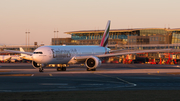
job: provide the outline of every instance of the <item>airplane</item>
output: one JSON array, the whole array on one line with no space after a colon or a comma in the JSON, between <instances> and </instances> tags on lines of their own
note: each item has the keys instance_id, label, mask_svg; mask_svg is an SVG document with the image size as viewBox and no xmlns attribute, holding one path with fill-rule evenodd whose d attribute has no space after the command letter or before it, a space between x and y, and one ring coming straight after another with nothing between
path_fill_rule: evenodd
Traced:
<instances>
[{"instance_id":1,"label":"airplane","mask_svg":"<svg viewBox=\"0 0 180 101\"><path fill-rule=\"evenodd\" d=\"M8 62L12 62L21 61L23 59L32 60L32 56L31 56L24 54L21 53L20 57L19 55L0 55L0 61ZM21 48L20 46L20 51L22 52L26 52ZM12 53L13 53L13 52L12 51Z\"/></svg>"},{"instance_id":2,"label":"airplane","mask_svg":"<svg viewBox=\"0 0 180 101\"><path fill-rule=\"evenodd\" d=\"M23 59L18 55L10 55L11 58L10 61L11 62L21 61Z\"/></svg>"},{"instance_id":3,"label":"airplane","mask_svg":"<svg viewBox=\"0 0 180 101\"><path fill-rule=\"evenodd\" d=\"M101 42L99 46L88 46L72 45L46 46L42 46L38 48L32 53L28 52L23 52L10 50L6 50L4 51L20 53L25 54L32 56L32 66L35 68L39 68L39 72L43 72L44 67L45 67L50 64L55 64L57 68L57 71L66 71L66 67L70 64L80 63L80 64L84 63L87 68L87 71L95 71L97 67L99 67L101 64L101 59L105 57L117 56L121 55L132 54L150 52L161 52L168 51L171 49L166 49L148 50L136 51L126 52L122 52L118 53L110 54L111 51L108 47L107 49L108 41L110 26L110 19L107 23Z\"/></svg>"},{"instance_id":4,"label":"airplane","mask_svg":"<svg viewBox=\"0 0 180 101\"><path fill-rule=\"evenodd\" d=\"M11 58L11 56L9 55L0 55L0 61L3 62L1 61L6 62L10 62Z\"/></svg>"},{"instance_id":5,"label":"airplane","mask_svg":"<svg viewBox=\"0 0 180 101\"><path fill-rule=\"evenodd\" d=\"M20 56L22 59L31 60L33 60L32 55L29 55L21 53ZM21 52L25 52L23 48L21 47L19 48Z\"/></svg>"},{"instance_id":6,"label":"airplane","mask_svg":"<svg viewBox=\"0 0 180 101\"><path fill-rule=\"evenodd\" d=\"M12 62L21 61L23 59L18 55L0 55L0 61L7 62Z\"/></svg>"}]
</instances>

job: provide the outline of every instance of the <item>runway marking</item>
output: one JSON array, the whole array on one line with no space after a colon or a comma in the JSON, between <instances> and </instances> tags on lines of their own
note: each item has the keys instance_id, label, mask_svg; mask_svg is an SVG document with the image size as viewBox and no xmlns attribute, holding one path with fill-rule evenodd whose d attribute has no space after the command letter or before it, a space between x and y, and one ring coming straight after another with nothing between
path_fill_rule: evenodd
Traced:
<instances>
[{"instance_id":1,"label":"runway marking","mask_svg":"<svg viewBox=\"0 0 180 101\"><path fill-rule=\"evenodd\" d=\"M42 83L39 85L54 85L54 86L56 85L61 86L59 85L64 86L69 84L67 83Z\"/></svg>"},{"instance_id":2,"label":"runway marking","mask_svg":"<svg viewBox=\"0 0 180 101\"><path fill-rule=\"evenodd\" d=\"M32 76L32 74L0 74L0 76Z\"/></svg>"},{"instance_id":3,"label":"runway marking","mask_svg":"<svg viewBox=\"0 0 180 101\"><path fill-rule=\"evenodd\" d=\"M69 79L67 80L78 81L89 81L98 82L102 82L115 83L121 83L123 82L110 81L97 80L93 80L81 79ZM46 79L58 79L56 78L43 78ZM66 80L68 79L57 78L60 80Z\"/></svg>"},{"instance_id":4,"label":"runway marking","mask_svg":"<svg viewBox=\"0 0 180 101\"><path fill-rule=\"evenodd\" d=\"M139 79L160 79L162 78L156 77L132 77L130 78Z\"/></svg>"},{"instance_id":5,"label":"runway marking","mask_svg":"<svg viewBox=\"0 0 180 101\"><path fill-rule=\"evenodd\" d=\"M146 73L149 75L153 75L158 76L164 74L162 73ZM166 72L166 74L167 74L167 73Z\"/></svg>"},{"instance_id":6,"label":"runway marking","mask_svg":"<svg viewBox=\"0 0 180 101\"><path fill-rule=\"evenodd\" d=\"M0 71L1 72L13 72L11 71Z\"/></svg>"},{"instance_id":7,"label":"runway marking","mask_svg":"<svg viewBox=\"0 0 180 101\"><path fill-rule=\"evenodd\" d=\"M49 74L49 76L52 76L52 74Z\"/></svg>"},{"instance_id":8,"label":"runway marking","mask_svg":"<svg viewBox=\"0 0 180 101\"><path fill-rule=\"evenodd\" d=\"M80 84L83 85L89 85L94 86L101 85L105 85L103 84Z\"/></svg>"},{"instance_id":9,"label":"runway marking","mask_svg":"<svg viewBox=\"0 0 180 101\"><path fill-rule=\"evenodd\" d=\"M174 74L175 75L180 74L180 72L175 72L173 73L165 73L168 74Z\"/></svg>"},{"instance_id":10,"label":"runway marking","mask_svg":"<svg viewBox=\"0 0 180 101\"><path fill-rule=\"evenodd\" d=\"M69 89L75 89L77 87L57 87L62 89L62 88L66 89L64 88Z\"/></svg>"},{"instance_id":11,"label":"runway marking","mask_svg":"<svg viewBox=\"0 0 180 101\"><path fill-rule=\"evenodd\" d=\"M125 83L135 86L137 86L137 84L129 82L120 78L111 76L100 74L94 73L94 74L106 77L115 78Z\"/></svg>"}]
</instances>

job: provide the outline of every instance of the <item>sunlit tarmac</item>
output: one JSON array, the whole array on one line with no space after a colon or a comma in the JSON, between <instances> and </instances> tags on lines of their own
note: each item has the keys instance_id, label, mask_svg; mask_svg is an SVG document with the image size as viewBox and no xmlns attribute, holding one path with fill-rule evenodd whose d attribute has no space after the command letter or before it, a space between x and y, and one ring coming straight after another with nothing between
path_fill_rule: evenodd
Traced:
<instances>
[{"instance_id":1,"label":"sunlit tarmac","mask_svg":"<svg viewBox=\"0 0 180 101\"><path fill-rule=\"evenodd\" d=\"M24 73L45 74L49 73L58 74L67 74L71 73L73 74L86 73L84 74L91 73L105 73L103 74L109 73L113 73L111 74L118 73L175 73L179 72L180 74L180 66L178 65L159 65L141 64L102 64L99 68L98 66L97 71L86 71L86 67L85 66L81 66L77 64L73 65L72 65L69 67L67 67L67 71L56 71L56 68L54 67L50 67L44 68L44 72L43 73L39 73L38 69L34 69L30 63L4 63L0 64L0 72L13 73Z\"/></svg>"},{"instance_id":2,"label":"sunlit tarmac","mask_svg":"<svg viewBox=\"0 0 180 101\"><path fill-rule=\"evenodd\" d=\"M36 69L33 68L30 63L2 63L0 69L0 79L2 83L0 85L0 92L16 92L48 91L63 91L86 90L146 90L151 89L167 90L180 89L180 68L174 65L159 65L139 64L103 64L95 71L86 71L86 67L77 65L73 65L69 67L67 67L67 71L56 71L56 68L45 68L43 73L41 73Z\"/></svg>"}]
</instances>

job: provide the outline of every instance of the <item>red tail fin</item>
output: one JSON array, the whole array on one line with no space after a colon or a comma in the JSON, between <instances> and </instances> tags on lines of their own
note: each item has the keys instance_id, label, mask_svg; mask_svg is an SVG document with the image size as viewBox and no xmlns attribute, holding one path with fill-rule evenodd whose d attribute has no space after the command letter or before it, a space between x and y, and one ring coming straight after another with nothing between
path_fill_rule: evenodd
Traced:
<instances>
[{"instance_id":1,"label":"red tail fin","mask_svg":"<svg viewBox=\"0 0 180 101\"><path fill-rule=\"evenodd\" d=\"M107 25L102 39L100 45L102 47L107 47L108 43L109 32L110 28L110 19L107 23Z\"/></svg>"}]
</instances>

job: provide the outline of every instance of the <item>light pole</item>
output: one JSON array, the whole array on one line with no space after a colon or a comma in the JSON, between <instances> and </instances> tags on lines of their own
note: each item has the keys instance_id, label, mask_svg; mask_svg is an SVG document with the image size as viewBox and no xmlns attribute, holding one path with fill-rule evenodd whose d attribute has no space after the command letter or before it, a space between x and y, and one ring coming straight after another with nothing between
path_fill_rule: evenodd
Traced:
<instances>
[{"instance_id":1,"label":"light pole","mask_svg":"<svg viewBox=\"0 0 180 101\"><path fill-rule=\"evenodd\" d=\"M57 39L58 37L58 33L59 31L57 29L56 33L57 31Z\"/></svg>"},{"instance_id":2,"label":"light pole","mask_svg":"<svg viewBox=\"0 0 180 101\"><path fill-rule=\"evenodd\" d=\"M26 52L27 50L27 32L25 32L26 38Z\"/></svg>"},{"instance_id":3,"label":"light pole","mask_svg":"<svg viewBox=\"0 0 180 101\"><path fill-rule=\"evenodd\" d=\"M26 48L29 53L29 36L30 32L28 31L25 32L26 36L26 47L28 48Z\"/></svg>"},{"instance_id":4,"label":"light pole","mask_svg":"<svg viewBox=\"0 0 180 101\"><path fill-rule=\"evenodd\" d=\"M58 33L59 31L57 29L56 33L57 31L57 45L59 45L58 38Z\"/></svg>"},{"instance_id":5,"label":"light pole","mask_svg":"<svg viewBox=\"0 0 180 101\"><path fill-rule=\"evenodd\" d=\"M168 48L169 49L170 37L171 33L168 32L167 34L168 40ZM169 54L169 50L168 50L168 54Z\"/></svg>"},{"instance_id":6,"label":"light pole","mask_svg":"<svg viewBox=\"0 0 180 101\"><path fill-rule=\"evenodd\" d=\"M53 45L57 45L58 39L58 33L59 31L58 30L54 30L54 40L55 44ZM57 40L56 37L56 32L57 34Z\"/></svg>"},{"instance_id":7,"label":"light pole","mask_svg":"<svg viewBox=\"0 0 180 101\"><path fill-rule=\"evenodd\" d=\"M30 33L29 31L28 34L28 51L29 53L29 49L30 39L30 35L29 37Z\"/></svg>"},{"instance_id":8,"label":"light pole","mask_svg":"<svg viewBox=\"0 0 180 101\"><path fill-rule=\"evenodd\" d=\"M55 37L56 31L54 29L54 45L56 45L56 41Z\"/></svg>"}]
</instances>

